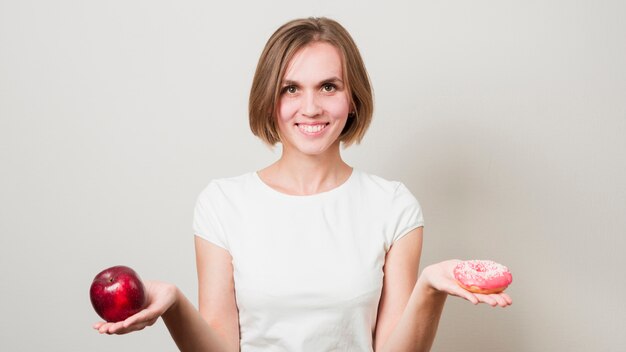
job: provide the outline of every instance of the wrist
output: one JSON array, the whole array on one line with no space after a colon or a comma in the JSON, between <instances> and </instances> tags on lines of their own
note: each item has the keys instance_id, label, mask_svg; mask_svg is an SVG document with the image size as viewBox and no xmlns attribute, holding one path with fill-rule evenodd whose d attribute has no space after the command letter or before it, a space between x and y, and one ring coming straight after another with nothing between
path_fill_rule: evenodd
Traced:
<instances>
[{"instance_id":1,"label":"wrist","mask_svg":"<svg viewBox=\"0 0 626 352\"><path fill-rule=\"evenodd\" d=\"M447 293L438 289L433 283L432 279L433 277L433 272L437 269L432 265L425 267L418 279L416 285L416 289L423 295L434 297L446 297Z\"/></svg>"},{"instance_id":2,"label":"wrist","mask_svg":"<svg viewBox=\"0 0 626 352\"><path fill-rule=\"evenodd\" d=\"M171 290L171 294L173 298L172 302L162 315L164 319L168 316L174 315L179 308L180 306L180 302L182 297L182 293L176 285L172 285L167 289Z\"/></svg>"}]
</instances>

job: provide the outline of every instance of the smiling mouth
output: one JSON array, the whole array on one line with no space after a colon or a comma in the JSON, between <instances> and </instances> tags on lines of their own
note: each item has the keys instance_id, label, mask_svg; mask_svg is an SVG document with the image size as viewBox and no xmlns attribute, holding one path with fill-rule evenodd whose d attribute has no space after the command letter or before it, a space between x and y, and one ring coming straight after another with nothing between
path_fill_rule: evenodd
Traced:
<instances>
[{"instance_id":1,"label":"smiling mouth","mask_svg":"<svg viewBox=\"0 0 626 352\"><path fill-rule=\"evenodd\" d=\"M296 125L299 129L301 131L308 134L313 134L318 133L324 129L328 124L329 123L325 123L323 124L296 124Z\"/></svg>"}]
</instances>

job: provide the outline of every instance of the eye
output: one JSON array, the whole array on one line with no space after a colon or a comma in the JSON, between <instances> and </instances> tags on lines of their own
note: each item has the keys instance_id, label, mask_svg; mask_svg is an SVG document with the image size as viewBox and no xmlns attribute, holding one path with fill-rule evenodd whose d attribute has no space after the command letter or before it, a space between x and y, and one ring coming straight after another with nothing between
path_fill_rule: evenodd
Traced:
<instances>
[{"instance_id":1,"label":"eye","mask_svg":"<svg viewBox=\"0 0 626 352\"><path fill-rule=\"evenodd\" d=\"M336 86L334 84L328 83L326 83L322 85L322 89L323 91L328 93L333 92L336 90Z\"/></svg>"},{"instance_id":2,"label":"eye","mask_svg":"<svg viewBox=\"0 0 626 352\"><path fill-rule=\"evenodd\" d=\"M297 87L293 85L291 85L283 87L282 92L282 93L293 94L297 93Z\"/></svg>"}]
</instances>

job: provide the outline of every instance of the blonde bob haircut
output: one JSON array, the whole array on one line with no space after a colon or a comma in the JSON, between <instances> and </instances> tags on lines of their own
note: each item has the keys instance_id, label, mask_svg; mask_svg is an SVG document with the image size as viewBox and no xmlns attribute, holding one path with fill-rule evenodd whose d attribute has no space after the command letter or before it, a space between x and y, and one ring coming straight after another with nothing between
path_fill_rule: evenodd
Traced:
<instances>
[{"instance_id":1,"label":"blonde bob haircut","mask_svg":"<svg viewBox=\"0 0 626 352\"><path fill-rule=\"evenodd\" d=\"M249 100L249 121L252 132L266 143L272 146L281 141L276 119L281 90L281 83L288 65L294 55L302 48L314 42L326 42L334 46L339 50L342 60L343 81L350 100L351 112L339 139L345 146L360 142L371 122L374 108L371 84L363 60L355 43L345 28L335 21L327 18L308 18L292 20L278 28L269 39L260 57L253 80Z\"/></svg>"}]
</instances>

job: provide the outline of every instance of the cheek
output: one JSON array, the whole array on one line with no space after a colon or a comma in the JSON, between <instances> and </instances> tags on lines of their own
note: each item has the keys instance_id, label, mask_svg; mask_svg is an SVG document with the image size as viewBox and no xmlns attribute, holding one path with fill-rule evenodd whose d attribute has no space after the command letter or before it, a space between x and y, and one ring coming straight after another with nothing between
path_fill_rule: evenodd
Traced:
<instances>
[{"instance_id":1,"label":"cheek","mask_svg":"<svg viewBox=\"0 0 626 352\"><path fill-rule=\"evenodd\" d=\"M296 114L297 110L298 110L297 105L294 101L290 100L286 99L288 100L281 100L279 104L278 111L278 118L279 122L282 121L289 121Z\"/></svg>"},{"instance_id":2,"label":"cheek","mask_svg":"<svg viewBox=\"0 0 626 352\"><path fill-rule=\"evenodd\" d=\"M350 109L350 105L348 101L347 97L343 96L341 97L335 97L338 99L333 99L328 103L327 108L330 113L337 119L347 118Z\"/></svg>"}]
</instances>

